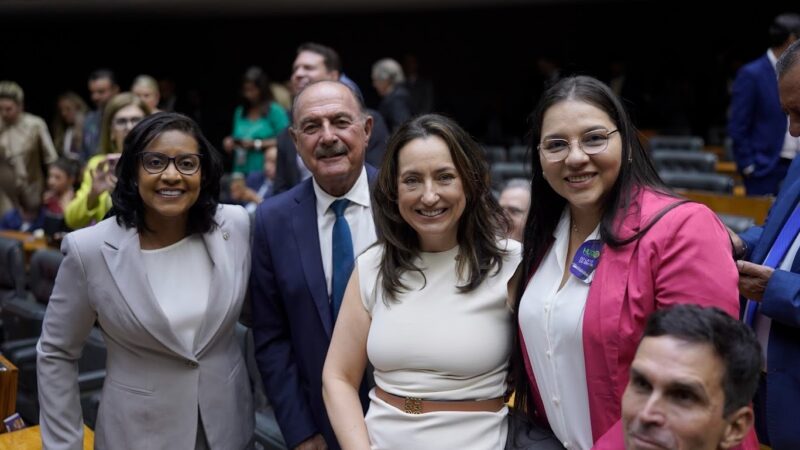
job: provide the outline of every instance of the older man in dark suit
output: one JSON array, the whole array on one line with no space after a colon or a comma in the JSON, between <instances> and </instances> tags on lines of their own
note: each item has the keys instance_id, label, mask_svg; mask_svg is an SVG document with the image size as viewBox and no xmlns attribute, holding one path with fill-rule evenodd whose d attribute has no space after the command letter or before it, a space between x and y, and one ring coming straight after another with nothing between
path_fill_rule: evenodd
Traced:
<instances>
[{"instance_id":1,"label":"older man in dark suit","mask_svg":"<svg viewBox=\"0 0 800 450\"><path fill-rule=\"evenodd\" d=\"M362 103L363 98L358 86L342 73L341 62L338 54L334 49L320 44L308 42L299 46L292 68L291 83L292 96L295 96L308 85L312 83L325 80L342 82L353 90ZM300 182L308 176L307 167L298 160L298 153L293 141L286 129L277 136L277 145L278 149L276 177L274 185L274 193L284 192ZM366 161L376 167L380 166L388 138L389 133L385 120L378 111L366 109L367 114L373 118L373 127L365 154Z\"/></svg>"},{"instance_id":2,"label":"older man in dark suit","mask_svg":"<svg viewBox=\"0 0 800 450\"><path fill-rule=\"evenodd\" d=\"M797 428L797 418L791 413L800 402L800 159L795 158L764 225L752 228L738 236L731 234L740 275L739 286L740 294L749 299L743 319L753 327L764 348L766 359L761 383L755 400L756 426L760 442L776 450L800 448L800 435ZM800 137L800 41L796 41L784 52L777 64L781 107L789 116L789 131L792 136Z\"/></svg>"},{"instance_id":3,"label":"older man in dark suit","mask_svg":"<svg viewBox=\"0 0 800 450\"><path fill-rule=\"evenodd\" d=\"M260 205L256 213L251 280L256 356L267 394L274 407L279 425L289 448L312 449L339 448L329 422L322 398L321 374L337 313L353 263L353 258L375 242L376 235L371 213L369 182L375 175L375 169L363 164L373 122L352 90L338 81L323 81L307 86L295 99L291 137L312 176L288 191L271 198ZM366 389L362 389L362 405L367 406Z\"/></svg>"}]
</instances>

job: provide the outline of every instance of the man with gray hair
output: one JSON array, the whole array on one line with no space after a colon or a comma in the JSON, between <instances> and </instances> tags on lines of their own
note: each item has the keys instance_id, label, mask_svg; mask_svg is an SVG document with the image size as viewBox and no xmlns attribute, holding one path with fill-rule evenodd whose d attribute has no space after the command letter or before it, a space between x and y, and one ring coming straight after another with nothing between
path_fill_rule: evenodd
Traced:
<instances>
[{"instance_id":1,"label":"man with gray hair","mask_svg":"<svg viewBox=\"0 0 800 450\"><path fill-rule=\"evenodd\" d=\"M404 84L405 78L401 65L395 60L389 58L385 58L378 61L373 65L372 72L372 82L375 89L382 98L382 100L379 106L379 111L384 118L390 131L394 132L406 121L412 116L410 104L410 94Z\"/></svg>"},{"instance_id":2,"label":"man with gray hair","mask_svg":"<svg viewBox=\"0 0 800 450\"><path fill-rule=\"evenodd\" d=\"M531 189L530 182L525 179L516 178L508 180L502 190L499 198L499 202L510 222L508 237L517 241L522 242L524 237L524 230L531 200Z\"/></svg>"},{"instance_id":3,"label":"man with gray hair","mask_svg":"<svg viewBox=\"0 0 800 450\"><path fill-rule=\"evenodd\" d=\"M313 175L288 191L267 199L258 207L255 219L250 283L255 353L267 396L274 407L276 417L287 446L303 450L339 449L322 400L322 370L346 284L353 267L354 258L375 242L376 232L372 216L369 186L378 171L363 163L373 123L354 91L340 81L320 81L306 86L295 96L290 134L300 156ZM361 399L364 410L368 404L366 384L362 384Z\"/></svg>"},{"instance_id":4,"label":"man with gray hair","mask_svg":"<svg viewBox=\"0 0 800 450\"><path fill-rule=\"evenodd\" d=\"M340 57L334 49L318 43L306 42L298 47L296 56L292 68L290 83L292 96L295 96L308 85L320 81L339 81L351 89L362 104L363 98L357 85L343 74ZM289 189L310 176L310 172L298 154L297 149L289 134L288 128L277 135L277 146L278 150L276 170L276 178L274 184L274 192L279 193ZM389 132L382 116L376 111L366 109L367 114L372 117L373 126L366 152L366 162L375 167L380 166L385 150Z\"/></svg>"},{"instance_id":5,"label":"man with gray hair","mask_svg":"<svg viewBox=\"0 0 800 450\"><path fill-rule=\"evenodd\" d=\"M795 158L788 171L787 176L763 226L750 228L739 236L731 232L732 241L739 271L739 289L742 296L748 299L743 320L754 328L766 354L762 380L755 399L756 428L760 442L776 450L800 448L800 433L797 428L797 418L792 413L800 402L800 250L800 158ZM781 106L789 118L788 130L793 137L800 137L800 41L795 41L783 54L776 65Z\"/></svg>"}]
</instances>

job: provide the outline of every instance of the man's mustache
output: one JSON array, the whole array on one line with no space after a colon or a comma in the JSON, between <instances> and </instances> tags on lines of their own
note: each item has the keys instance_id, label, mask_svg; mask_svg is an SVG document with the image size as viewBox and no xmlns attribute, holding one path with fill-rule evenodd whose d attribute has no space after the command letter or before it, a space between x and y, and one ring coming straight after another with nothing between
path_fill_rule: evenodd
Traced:
<instances>
[{"instance_id":1,"label":"man's mustache","mask_svg":"<svg viewBox=\"0 0 800 450\"><path fill-rule=\"evenodd\" d=\"M316 148L314 154L315 158L319 159L322 158L334 157L344 155L348 153L347 147L344 144L340 143L339 144L327 147L323 147L321 146Z\"/></svg>"}]
</instances>

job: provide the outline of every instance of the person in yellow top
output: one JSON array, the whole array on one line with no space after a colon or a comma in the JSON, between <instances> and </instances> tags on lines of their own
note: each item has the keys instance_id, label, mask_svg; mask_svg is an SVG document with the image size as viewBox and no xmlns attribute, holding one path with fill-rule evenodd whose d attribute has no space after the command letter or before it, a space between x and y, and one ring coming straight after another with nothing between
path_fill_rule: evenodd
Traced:
<instances>
[{"instance_id":1,"label":"person in yellow top","mask_svg":"<svg viewBox=\"0 0 800 450\"><path fill-rule=\"evenodd\" d=\"M111 209L112 203L110 195L116 184L115 166L123 146L123 142L129 131L151 111L145 103L132 93L126 92L115 95L105 107L101 124L99 153L91 158L87 163L80 187L73 200L68 204L64 216L67 226L72 229L78 229L102 220L107 212Z\"/></svg>"}]
</instances>

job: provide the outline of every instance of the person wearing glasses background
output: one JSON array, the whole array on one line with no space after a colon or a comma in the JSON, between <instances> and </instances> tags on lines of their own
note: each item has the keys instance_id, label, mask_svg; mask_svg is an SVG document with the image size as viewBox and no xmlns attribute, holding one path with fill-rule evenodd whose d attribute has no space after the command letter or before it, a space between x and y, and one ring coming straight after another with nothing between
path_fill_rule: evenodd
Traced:
<instances>
[{"instance_id":1,"label":"person wearing glasses background","mask_svg":"<svg viewBox=\"0 0 800 450\"><path fill-rule=\"evenodd\" d=\"M96 448L120 448L241 449L250 446L254 423L253 401L243 355L234 332L246 291L250 266L249 216L241 206L218 205L223 160L190 118L176 113L157 113L143 120L128 135L117 169L119 178L112 195L115 215L88 229L69 233L61 246L65 257L56 279L38 346L37 372L39 384L40 420L44 448L82 449L82 424L76 365L86 338L97 321L107 346L106 374L95 432Z\"/></svg>"},{"instance_id":2,"label":"person wearing glasses background","mask_svg":"<svg viewBox=\"0 0 800 450\"><path fill-rule=\"evenodd\" d=\"M114 169L123 147L123 141L132 128L147 115L151 112L148 106L133 93L125 92L115 95L105 106L101 123L98 153L88 160L80 186L74 198L68 205L64 214L65 223L71 229L78 229L102 220L111 208L111 194L117 181Z\"/></svg>"},{"instance_id":3,"label":"person wearing glasses background","mask_svg":"<svg viewBox=\"0 0 800 450\"><path fill-rule=\"evenodd\" d=\"M732 249L725 227L708 207L679 198L664 185L620 101L606 85L593 78L580 76L561 79L544 93L532 117L532 201L524 233L523 261L517 274L515 317L519 327L512 359L516 388L516 408L526 411L531 419L547 423L567 449L623 448L620 401L628 379L630 365L649 314L672 304L686 303L717 307L738 318L737 270L731 255Z\"/></svg>"}]
</instances>

